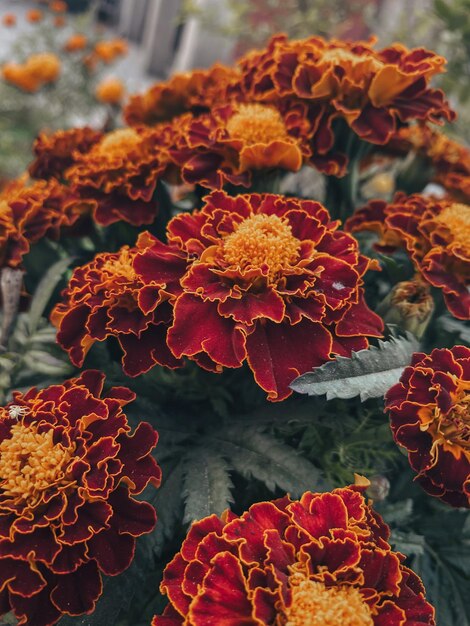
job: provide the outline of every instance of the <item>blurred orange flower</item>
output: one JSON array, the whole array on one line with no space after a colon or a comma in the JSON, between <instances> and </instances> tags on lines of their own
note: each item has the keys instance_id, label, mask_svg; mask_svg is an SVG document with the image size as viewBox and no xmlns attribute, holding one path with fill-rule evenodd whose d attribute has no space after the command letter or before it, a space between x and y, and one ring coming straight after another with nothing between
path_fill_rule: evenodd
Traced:
<instances>
[{"instance_id":1,"label":"blurred orange flower","mask_svg":"<svg viewBox=\"0 0 470 626\"><path fill-rule=\"evenodd\" d=\"M110 63L115 60L118 56L122 56L126 54L128 50L127 42L121 39L113 39L115 40L104 41L98 42L95 46L94 50L96 55L106 64Z\"/></svg>"},{"instance_id":2,"label":"blurred orange flower","mask_svg":"<svg viewBox=\"0 0 470 626\"><path fill-rule=\"evenodd\" d=\"M33 75L22 65L11 62L3 65L2 70L2 76L5 81L26 92L33 93L37 91L41 86L41 82L38 77Z\"/></svg>"},{"instance_id":3,"label":"blurred orange flower","mask_svg":"<svg viewBox=\"0 0 470 626\"><path fill-rule=\"evenodd\" d=\"M68 52L73 52L82 50L86 47L88 42L88 38L83 34L79 33L75 33L70 36L64 45L64 49Z\"/></svg>"},{"instance_id":4,"label":"blurred orange flower","mask_svg":"<svg viewBox=\"0 0 470 626\"><path fill-rule=\"evenodd\" d=\"M10 13L8 13L3 16L2 20L2 24L7 27L12 27L16 25L17 20L15 15Z\"/></svg>"},{"instance_id":5,"label":"blurred orange flower","mask_svg":"<svg viewBox=\"0 0 470 626\"><path fill-rule=\"evenodd\" d=\"M37 9L30 9L26 14L26 19L31 23L35 23L39 22L44 18L43 13L41 10Z\"/></svg>"},{"instance_id":6,"label":"blurred orange flower","mask_svg":"<svg viewBox=\"0 0 470 626\"><path fill-rule=\"evenodd\" d=\"M51 2L50 1L49 8L50 10L57 13L62 13L67 11L68 7L67 3L61 0L55 0Z\"/></svg>"},{"instance_id":7,"label":"blurred orange flower","mask_svg":"<svg viewBox=\"0 0 470 626\"><path fill-rule=\"evenodd\" d=\"M44 53L39 53L31 55L26 61L25 66L26 70L39 79L43 83L55 82L60 74L61 66L59 58L53 53L46 52Z\"/></svg>"},{"instance_id":8,"label":"blurred orange flower","mask_svg":"<svg viewBox=\"0 0 470 626\"><path fill-rule=\"evenodd\" d=\"M101 102L107 104L119 104L125 96L125 88L123 84L119 79L110 77L102 80L97 86L95 93L97 99Z\"/></svg>"},{"instance_id":9,"label":"blurred orange flower","mask_svg":"<svg viewBox=\"0 0 470 626\"><path fill-rule=\"evenodd\" d=\"M62 15L59 15L54 18L54 26L58 28L64 27L66 24L67 23L65 19Z\"/></svg>"}]
</instances>

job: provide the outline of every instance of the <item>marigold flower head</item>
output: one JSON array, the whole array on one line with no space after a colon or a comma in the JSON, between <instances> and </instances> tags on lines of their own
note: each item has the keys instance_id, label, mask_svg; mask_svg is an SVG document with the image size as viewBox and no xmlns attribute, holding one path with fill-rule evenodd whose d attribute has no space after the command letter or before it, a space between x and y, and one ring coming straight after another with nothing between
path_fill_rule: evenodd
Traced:
<instances>
[{"instance_id":1,"label":"marigold flower head","mask_svg":"<svg viewBox=\"0 0 470 626\"><path fill-rule=\"evenodd\" d=\"M126 246L116 253L104 253L97 255L93 261L75 270L67 288L62 294L63 301L56 306L51 315L51 320L58 329L57 341L68 351L72 363L81 366L89 349L97 341L103 341L109 336L116 337L123 352L123 368L127 375L134 376L148 370L157 364L175 367L180 364L166 347L166 334L172 319L171 294L168 281L145 285L133 268L133 261L136 255L150 243L146 234L140 237L136 248L130 249Z\"/></svg>"},{"instance_id":2,"label":"marigold flower head","mask_svg":"<svg viewBox=\"0 0 470 626\"><path fill-rule=\"evenodd\" d=\"M47 179L54 177L59 179L63 178L64 173L69 167L75 163L77 154L83 154L88 152L102 137L103 133L87 127L77 128L64 131L60 130L50 134L44 132L40 133L33 145L33 151L36 158L29 167L29 172L31 176L35 178Z\"/></svg>"},{"instance_id":3,"label":"marigold flower head","mask_svg":"<svg viewBox=\"0 0 470 626\"><path fill-rule=\"evenodd\" d=\"M432 166L432 172L433 180L444 187L450 195L466 203L470 203L470 149L428 125L420 124L401 129L392 143L392 150L407 154L410 150L414 150Z\"/></svg>"},{"instance_id":4,"label":"marigold flower head","mask_svg":"<svg viewBox=\"0 0 470 626\"><path fill-rule=\"evenodd\" d=\"M382 314L385 322L389 324L393 324L397 325L401 328L413 333L416 337L421 337L430 321L434 308L434 300L431 294L430 285L423 281L419 276L412 280L400 282L396 284L390 293L381 304L378 312Z\"/></svg>"},{"instance_id":5,"label":"marigold flower head","mask_svg":"<svg viewBox=\"0 0 470 626\"><path fill-rule=\"evenodd\" d=\"M88 38L83 34L79 33L75 33L70 36L65 43L64 48L67 52L71 52L80 51L86 48L88 42Z\"/></svg>"},{"instance_id":6,"label":"marigold flower head","mask_svg":"<svg viewBox=\"0 0 470 626\"><path fill-rule=\"evenodd\" d=\"M119 79L110 77L102 80L97 86L96 91L96 96L99 101L106 104L119 104L123 100L125 93L125 88L123 84Z\"/></svg>"},{"instance_id":7,"label":"marigold flower head","mask_svg":"<svg viewBox=\"0 0 470 626\"><path fill-rule=\"evenodd\" d=\"M150 504L134 499L150 482L158 488L161 475L160 469L150 453L157 443L157 432L143 421L132 434L122 407L136 397L125 387L116 387L103 394L104 375L96 371L85 371L77 378L40 390L33 388L24 394L15 391L12 403L0 410L0 613L13 611L20 623L48 626L56 623L63 614L76 615L92 612L102 590L101 573L111 576L119 574L130 565L134 555L135 538L152 530L156 521L155 511Z\"/></svg>"},{"instance_id":8,"label":"marigold flower head","mask_svg":"<svg viewBox=\"0 0 470 626\"><path fill-rule=\"evenodd\" d=\"M25 67L32 75L37 76L42 83L48 83L55 82L59 76L61 68L61 64L59 59L55 54L46 52L47 53L39 53L29 56L25 63Z\"/></svg>"},{"instance_id":9,"label":"marigold flower head","mask_svg":"<svg viewBox=\"0 0 470 626\"><path fill-rule=\"evenodd\" d=\"M8 27L12 27L16 25L17 21L16 15L11 13L6 13L2 18L2 22L3 26Z\"/></svg>"},{"instance_id":10,"label":"marigold flower head","mask_svg":"<svg viewBox=\"0 0 470 626\"><path fill-rule=\"evenodd\" d=\"M333 138L327 125L320 125L323 110L320 106L315 113L302 104L287 99L277 106L261 103L248 103L232 104L214 108L210 114L202 114L195 118L187 117L174 122L180 126L187 121L187 129L183 132L175 149L171 150L171 156L180 167L182 179L191 184L197 183L210 188L220 188L226 183L249 186L253 171L278 168L297 172L304 163L310 164L327 173L338 175L343 174L346 161L343 155L330 154ZM321 135L316 131L322 126Z\"/></svg>"},{"instance_id":11,"label":"marigold flower head","mask_svg":"<svg viewBox=\"0 0 470 626\"><path fill-rule=\"evenodd\" d=\"M406 367L398 383L386 393L386 410L390 416L392 431L396 442L407 450L411 467L417 473L416 480L428 493L453 506L470 508L470 347L456 346L450 349L434 349L430 355L419 353L414 354L410 366Z\"/></svg>"},{"instance_id":12,"label":"marigold flower head","mask_svg":"<svg viewBox=\"0 0 470 626\"><path fill-rule=\"evenodd\" d=\"M126 54L128 50L128 46L126 41L121 39L115 39L107 41L101 41L96 44L94 50L95 53L98 58L105 63L110 63L115 60L118 56L122 56Z\"/></svg>"},{"instance_id":13,"label":"marigold flower head","mask_svg":"<svg viewBox=\"0 0 470 626\"><path fill-rule=\"evenodd\" d=\"M20 266L24 255L29 252L30 246L43 237L57 238L62 227L71 226L80 218L80 208L70 190L53 179L49 182L42 180L28 184L27 178L23 178L13 181L0 192L0 267L6 266L15 267Z\"/></svg>"},{"instance_id":14,"label":"marigold flower head","mask_svg":"<svg viewBox=\"0 0 470 626\"><path fill-rule=\"evenodd\" d=\"M165 145L168 140L165 132L144 128L139 129L126 128L113 131L105 135L84 154L74 153L74 163L66 173L65 177L82 201L88 202L98 224L108 225L121 219L135 225L139 225L152 222L159 207L153 197L157 183L169 165L168 154Z\"/></svg>"},{"instance_id":15,"label":"marigold flower head","mask_svg":"<svg viewBox=\"0 0 470 626\"><path fill-rule=\"evenodd\" d=\"M60 28L66 26L67 22L64 16L62 15L58 15L54 17L53 23L55 27Z\"/></svg>"},{"instance_id":16,"label":"marigold flower head","mask_svg":"<svg viewBox=\"0 0 470 626\"><path fill-rule=\"evenodd\" d=\"M354 132L366 141L379 144L386 144L395 133L398 124L406 123L413 119L437 121L444 119L451 120L455 116L444 99L442 91L429 88L428 84L431 77L442 71L446 60L422 48L410 50L398 44L377 51L372 48L374 41L349 43L335 40L327 41L320 37L311 37L305 40L291 41L281 34L273 38L264 50L249 53L239 61L239 67L243 78L238 86L232 86L233 91L242 93L244 98L267 102L286 97L297 98L307 102L323 103L329 105L332 117L344 119Z\"/></svg>"},{"instance_id":17,"label":"marigold flower head","mask_svg":"<svg viewBox=\"0 0 470 626\"><path fill-rule=\"evenodd\" d=\"M132 126L147 125L152 126L158 123L171 120L186 112L208 112L213 105L220 104L220 96L223 92L226 85L238 75L237 70L220 64L216 64L207 70L196 70L188 72L174 74L168 81L156 83L143 94L133 95L124 109L124 117L127 123Z\"/></svg>"},{"instance_id":18,"label":"marigold flower head","mask_svg":"<svg viewBox=\"0 0 470 626\"><path fill-rule=\"evenodd\" d=\"M67 11L68 9L67 3L61 0L55 0L49 3L49 9L54 12L57 13L63 13Z\"/></svg>"},{"instance_id":19,"label":"marigold flower head","mask_svg":"<svg viewBox=\"0 0 470 626\"><path fill-rule=\"evenodd\" d=\"M241 195L234 198L222 192L215 192L205 198L206 203L201 211L176 216L168 225L167 245L155 241L135 257L134 268L142 281L149 285L170 280L180 288L174 290L174 320L168 332L167 345L176 358L188 357L210 371L221 371L223 367L236 368L247 362L259 384L272 400L282 400L290 394L289 384L297 376L328 361L332 354L350 355L351 351L367 347L367 336L381 336L382 320L365 305L361 278L372 262L360 255L354 238L337 230L338 222L332 222L326 209L317 203L271 195Z\"/></svg>"},{"instance_id":20,"label":"marigold flower head","mask_svg":"<svg viewBox=\"0 0 470 626\"><path fill-rule=\"evenodd\" d=\"M305 493L298 501L286 497L270 502L257 503L239 517L227 511L221 518L214 515L193 523L179 552L165 569L160 591L168 596L169 603L162 617L155 616L151 626L204 626L209 623L303 626L395 626L414 623L424 626L435 626L434 610L424 597L424 589L418 576L403 564L404 556L392 550L388 542L389 530L380 517L367 504L362 494L364 487L353 486L328 493Z\"/></svg>"},{"instance_id":21,"label":"marigold flower head","mask_svg":"<svg viewBox=\"0 0 470 626\"><path fill-rule=\"evenodd\" d=\"M27 11L26 16L27 21L31 23L37 23L43 20L44 15L42 11L38 9L31 9Z\"/></svg>"},{"instance_id":22,"label":"marigold flower head","mask_svg":"<svg viewBox=\"0 0 470 626\"><path fill-rule=\"evenodd\" d=\"M470 319L470 206L447 199L439 200L417 194L408 197L403 194L397 194L393 203L388 204L383 201L372 201L346 222L346 229L352 231L371 230L377 232L380 236L378 247L385 251L391 252L398 247L406 248L418 272L430 284L441 289L448 309L456 317L462 319Z\"/></svg>"},{"instance_id":23,"label":"marigold flower head","mask_svg":"<svg viewBox=\"0 0 470 626\"><path fill-rule=\"evenodd\" d=\"M34 93L38 91L42 85L42 82L39 77L34 75L23 65L11 62L3 64L2 69L2 76L4 80L21 90L30 93Z\"/></svg>"}]
</instances>

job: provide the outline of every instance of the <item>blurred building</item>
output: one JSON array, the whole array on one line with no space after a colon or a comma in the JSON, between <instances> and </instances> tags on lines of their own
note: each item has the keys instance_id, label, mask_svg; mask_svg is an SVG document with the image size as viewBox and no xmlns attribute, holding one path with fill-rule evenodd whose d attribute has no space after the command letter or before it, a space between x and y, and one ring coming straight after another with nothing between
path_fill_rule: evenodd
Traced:
<instances>
[{"instance_id":1,"label":"blurred building","mask_svg":"<svg viewBox=\"0 0 470 626\"><path fill-rule=\"evenodd\" d=\"M175 71L182 71L198 67L207 67L216 61L229 62L231 57L234 45L233 41L216 33L207 31L196 17L183 22L181 16L182 0L100 0L100 10L111 22L113 21L121 34L140 46L142 50L144 67L149 73L164 77ZM224 0L197 0L202 9L210 11L213 6L219 13Z\"/></svg>"}]
</instances>

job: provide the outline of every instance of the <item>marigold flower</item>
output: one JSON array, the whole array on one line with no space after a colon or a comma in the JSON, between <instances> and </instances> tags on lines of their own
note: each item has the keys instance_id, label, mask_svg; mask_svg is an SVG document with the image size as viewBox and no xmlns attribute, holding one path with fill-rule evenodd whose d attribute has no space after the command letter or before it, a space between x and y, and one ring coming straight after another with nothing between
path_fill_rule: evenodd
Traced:
<instances>
[{"instance_id":1,"label":"marigold flower","mask_svg":"<svg viewBox=\"0 0 470 626\"><path fill-rule=\"evenodd\" d=\"M381 518L367 504L362 493L365 486L352 486L326 493L306 493L298 500L292 500L287 496L278 500L257 503L239 517L228 511L219 518L215 514L192 524L180 551L166 567L160 589L168 597L169 603L162 617L155 616L151 626L204 626L209 623L306 626L396 626L407 624L435 626L434 609L425 599L423 586L417 575L403 564L404 556L392 550L388 542L390 531Z\"/></svg>"},{"instance_id":2,"label":"marigold flower","mask_svg":"<svg viewBox=\"0 0 470 626\"><path fill-rule=\"evenodd\" d=\"M381 319L367 308L363 297L362 277L373 262L359 254L355 238L337 230L338 222L332 222L326 209L318 203L272 195L243 195L231 197L222 192L215 192L205 198L206 203L201 211L177 215L168 225L167 245L157 241L135 257L134 268L143 281L149 285L170 279L181 288L175 292L174 321L168 332L167 345L176 358L188 357L210 371L221 371L223 367L236 368L247 362L259 384L272 400L281 400L290 395L289 383L297 376L328 361L332 354L350 355L352 351L368 347L367 336L380 336L383 328Z\"/></svg>"},{"instance_id":3,"label":"marigold flower","mask_svg":"<svg viewBox=\"0 0 470 626\"><path fill-rule=\"evenodd\" d=\"M25 69L38 78L43 83L48 83L55 82L60 74L61 66L59 58L54 53L39 53L29 56L24 65Z\"/></svg>"},{"instance_id":4,"label":"marigold flower","mask_svg":"<svg viewBox=\"0 0 470 626\"><path fill-rule=\"evenodd\" d=\"M26 16L27 21L31 23L36 23L40 22L43 18L44 16L42 11L38 9L31 9L27 11Z\"/></svg>"},{"instance_id":5,"label":"marigold flower","mask_svg":"<svg viewBox=\"0 0 470 626\"><path fill-rule=\"evenodd\" d=\"M87 127L82 128L76 128L64 131L57 131L51 134L44 133L40 133L33 145L33 151L36 158L29 167L29 172L32 177L46 179L53 177L61 179L68 168L75 163L76 159L75 154L86 154L91 148L95 144L103 137L103 133Z\"/></svg>"},{"instance_id":6,"label":"marigold flower","mask_svg":"<svg viewBox=\"0 0 470 626\"><path fill-rule=\"evenodd\" d=\"M58 15L54 17L53 23L55 27L60 28L64 27L67 23L67 22L64 16L62 15Z\"/></svg>"},{"instance_id":7,"label":"marigold flower","mask_svg":"<svg viewBox=\"0 0 470 626\"><path fill-rule=\"evenodd\" d=\"M119 56L125 55L128 50L128 46L126 41L121 39L113 39L115 40L103 41L98 42L95 46L94 51L98 58L105 63L110 63L116 59Z\"/></svg>"},{"instance_id":8,"label":"marigold flower","mask_svg":"<svg viewBox=\"0 0 470 626\"><path fill-rule=\"evenodd\" d=\"M297 172L304 163L315 165L319 170L336 175L343 174L346 161L344 155L334 155L330 153L334 136L328 134L328 127L319 124L324 110L320 106L315 113L305 105L287 100L276 106L270 104L252 103L231 104L216 108L209 114L203 114L194 119L186 118L178 120L174 124L188 124L171 156L180 167L182 179L191 184L197 183L210 188L220 188L226 183L249 186L253 170L266 170L278 168ZM321 140L318 130L321 125Z\"/></svg>"},{"instance_id":9,"label":"marigold flower","mask_svg":"<svg viewBox=\"0 0 470 626\"><path fill-rule=\"evenodd\" d=\"M410 50L398 44L376 51L371 47L374 41L349 43L335 40L328 41L318 37L312 37L304 40L290 41L283 35L276 35L264 50L252 52L240 60L239 65L243 78L239 86L232 89L241 91L245 98L268 102L281 97L296 97L307 102L326 103L330 106L333 117L341 117L359 137L369 142L380 144L386 144L396 132L397 125L415 119L438 122L442 119L452 120L455 116L444 99L443 91L428 88L428 84L431 77L443 71L444 59L422 48Z\"/></svg>"},{"instance_id":10,"label":"marigold flower","mask_svg":"<svg viewBox=\"0 0 470 626\"><path fill-rule=\"evenodd\" d=\"M71 35L65 43L64 48L67 52L71 52L80 51L87 47L88 39L84 34L76 33Z\"/></svg>"},{"instance_id":11,"label":"marigold flower","mask_svg":"<svg viewBox=\"0 0 470 626\"><path fill-rule=\"evenodd\" d=\"M434 300L431 294L430 286L419 277L412 280L400 282L395 285L390 293L379 306L378 311L383 317L384 321L389 324L394 324L412 333L418 337L422 336L430 321L434 310Z\"/></svg>"},{"instance_id":12,"label":"marigold flower","mask_svg":"<svg viewBox=\"0 0 470 626\"><path fill-rule=\"evenodd\" d=\"M147 125L151 126L164 121L168 121L184 113L191 111L197 113L209 111L213 105L220 104L222 94L226 85L232 80L239 76L238 71L224 65L216 64L207 70L196 70L189 72L175 74L168 81L157 83L148 89L145 93L132 96L124 109L124 117L127 123L132 126Z\"/></svg>"},{"instance_id":13,"label":"marigold flower","mask_svg":"<svg viewBox=\"0 0 470 626\"><path fill-rule=\"evenodd\" d=\"M470 149L428 125L420 124L401 129L392 143L392 149L407 154L410 150L414 150L432 166L432 173L433 181L439 183L454 197L470 204Z\"/></svg>"},{"instance_id":14,"label":"marigold flower","mask_svg":"<svg viewBox=\"0 0 470 626\"><path fill-rule=\"evenodd\" d=\"M406 248L418 272L430 284L441 289L448 309L456 317L462 319L470 319L470 294L468 288L470 284L470 206L448 200L438 200L417 194L408 197L403 194L397 194L393 203L389 204L379 200L372 201L348 220L345 226L350 231L372 230L380 235L378 247L387 252L391 252L398 247Z\"/></svg>"},{"instance_id":15,"label":"marigold flower","mask_svg":"<svg viewBox=\"0 0 470 626\"><path fill-rule=\"evenodd\" d=\"M108 104L119 104L125 96L125 88L123 84L118 78L111 78L104 79L99 83L96 89L96 98L103 103Z\"/></svg>"},{"instance_id":16,"label":"marigold flower","mask_svg":"<svg viewBox=\"0 0 470 626\"><path fill-rule=\"evenodd\" d=\"M65 175L72 188L80 197L81 201L88 202L98 224L107 225L122 219L134 225L150 224L155 217L158 207L153 197L157 183L169 165L169 161L165 144L167 140L165 132L143 128L139 129L123 128L108 133L85 154L74 153L75 162Z\"/></svg>"},{"instance_id":17,"label":"marigold flower","mask_svg":"<svg viewBox=\"0 0 470 626\"><path fill-rule=\"evenodd\" d=\"M17 20L16 15L10 13L6 13L2 18L2 24L7 27L12 27L16 25Z\"/></svg>"},{"instance_id":18,"label":"marigold flower","mask_svg":"<svg viewBox=\"0 0 470 626\"><path fill-rule=\"evenodd\" d=\"M123 352L123 369L130 377L145 372L157 364L175 367L180 364L166 347L166 334L172 319L171 292L168 277L152 284L144 284L133 268L133 260L139 252L151 243L157 242L144 233L139 239L136 248L130 249L126 246L117 253L104 253L97 255L93 261L75 270L67 288L62 295L63 301L56 306L51 315L51 321L58 329L57 341L68 351L71 361L81 367L89 350L96 341L103 341L109 336L116 336Z\"/></svg>"},{"instance_id":19,"label":"marigold flower","mask_svg":"<svg viewBox=\"0 0 470 626\"><path fill-rule=\"evenodd\" d=\"M157 519L152 505L134 499L150 482L158 488L161 476L160 468L150 454L157 441L157 433L148 423L142 422L132 434L122 407L134 399L134 393L123 387L115 387L103 395L104 375L96 371L86 371L77 378L40 390L33 388L24 394L15 391L12 403L0 409L0 614L12 610L21 624L48 626L56 623L63 614L76 615L91 613L102 591L101 573L111 576L119 574L129 566L134 556L135 538L152 530Z\"/></svg>"},{"instance_id":20,"label":"marigold flower","mask_svg":"<svg viewBox=\"0 0 470 626\"><path fill-rule=\"evenodd\" d=\"M71 226L80 218L80 207L70 190L53 179L48 182L42 180L36 181L29 185L24 177L7 185L0 193L0 267L6 266L17 267L21 264L23 256L28 253L31 245L43 237L57 238L62 227Z\"/></svg>"},{"instance_id":21,"label":"marigold flower","mask_svg":"<svg viewBox=\"0 0 470 626\"><path fill-rule=\"evenodd\" d=\"M38 91L42 85L42 82L39 77L34 75L23 65L11 62L3 64L2 69L2 76L5 81L26 92L30 93L34 93Z\"/></svg>"},{"instance_id":22,"label":"marigold flower","mask_svg":"<svg viewBox=\"0 0 470 626\"><path fill-rule=\"evenodd\" d=\"M68 9L67 3L61 0L55 0L49 3L49 9L54 12L57 13L62 13L67 11Z\"/></svg>"},{"instance_id":23,"label":"marigold flower","mask_svg":"<svg viewBox=\"0 0 470 626\"><path fill-rule=\"evenodd\" d=\"M453 506L470 508L470 347L456 346L450 349L434 349L430 355L419 353L414 354L410 366L406 367L398 383L386 393L386 409L390 416L392 431L396 442L407 450L411 467L417 473L416 480L428 493Z\"/></svg>"}]
</instances>

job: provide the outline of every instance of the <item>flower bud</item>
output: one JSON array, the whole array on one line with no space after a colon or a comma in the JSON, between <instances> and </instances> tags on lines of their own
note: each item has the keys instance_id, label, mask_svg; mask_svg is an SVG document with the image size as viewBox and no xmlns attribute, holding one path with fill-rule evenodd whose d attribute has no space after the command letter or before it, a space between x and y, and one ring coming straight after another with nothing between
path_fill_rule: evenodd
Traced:
<instances>
[{"instance_id":1,"label":"flower bud","mask_svg":"<svg viewBox=\"0 0 470 626\"><path fill-rule=\"evenodd\" d=\"M430 292L430 286L417 278L408 281L404 281L397 284L379 306L377 311L383 318L386 323L391 324L395 324L401 328L414 334L418 339L422 337L431 318L434 308L434 302Z\"/></svg>"}]
</instances>

